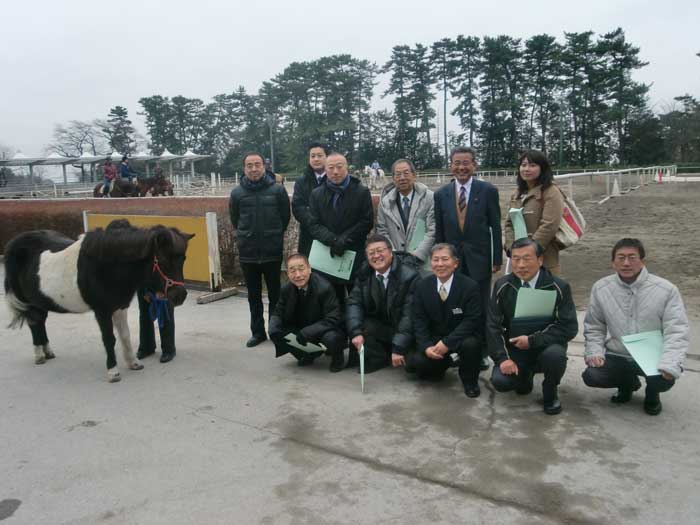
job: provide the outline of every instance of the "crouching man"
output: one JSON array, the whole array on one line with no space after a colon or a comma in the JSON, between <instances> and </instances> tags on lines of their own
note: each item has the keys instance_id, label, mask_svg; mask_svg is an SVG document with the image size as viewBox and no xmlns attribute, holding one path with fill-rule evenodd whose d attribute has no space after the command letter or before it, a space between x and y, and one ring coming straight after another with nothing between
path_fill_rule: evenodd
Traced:
<instances>
[{"instance_id":1,"label":"crouching man","mask_svg":"<svg viewBox=\"0 0 700 525\"><path fill-rule=\"evenodd\" d=\"M330 372L342 371L344 365L343 350L346 345L347 338L342 329L342 319L340 307L333 286L321 276L312 272L308 259L304 255L294 254L287 259L287 273L289 280L281 289L280 296L270 320L269 335L276 347L276 358L289 352L297 358L299 366L309 366L322 352L309 353L290 345L284 337L291 334L301 345L314 344L322 344L326 349L326 354L331 355Z\"/></svg>"},{"instance_id":2,"label":"crouching man","mask_svg":"<svg viewBox=\"0 0 700 525\"><path fill-rule=\"evenodd\" d=\"M420 379L439 381L444 377L447 369L454 365L458 367L465 394L472 399L481 395L478 381L483 343L483 333L481 299L478 283L457 271L460 263L456 250L451 244L439 243L431 248L431 268L434 275L423 278L416 284L413 299L413 325L416 344L416 350L409 360L409 367L415 371Z\"/></svg>"},{"instance_id":3,"label":"crouching man","mask_svg":"<svg viewBox=\"0 0 700 525\"><path fill-rule=\"evenodd\" d=\"M390 242L385 236L373 235L367 238L365 252L369 263L359 270L357 279L348 299L346 318L348 334L358 352L364 344L365 360L365 373L370 373L390 365L397 367L406 365L405 357L412 345L411 315L412 287L418 276L418 270L401 262L398 257L394 257Z\"/></svg>"},{"instance_id":4,"label":"crouching man","mask_svg":"<svg viewBox=\"0 0 700 525\"><path fill-rule=\"evenodd\" d=\"M633 392L641 387L638 375L646 378L644 409L648 415L658 415L662 409L659 394L670 389L681 375L683 363L689 346L689 326L682 298L676 286L664 279L648 272L645 266L645 248L639 239L624 238L617 242L612 251L612 266L616 273L601 279L594 284L584 322L585 352L585 361L588 368L583 372L583 381L590 387L619 389L610 402L621 404L630 401ZM662 335L662 348L660 358L656 367L660 374L647 376L632 358L622 341L623 336L659 330Z\"/></svg>"},{"instance_id":5,"label":"crouching man","mask_svg":"<svg viewBox=\"0 0 700 525\"><path fill-rule=\"evenodd\" d=\"M545 413L551 415L559 414L562 409L558 396L558 386L566 368L567 356L567 343L576 336L578 329L577 318L570 287L566 282L554 276L543 267L543 249L537 241L527 238L514 241L511 248L511 260L513 273L501 277L494 286L487 315L487 340L490 354L495 364L492 372L491 383L498 392L516 391L519 395L527 395L533 390L533 375L538 372L545 374L542 386ZM518 294L521 288L553 291L556 295L552 316L514 319Z\"/></svg>"}]
</instances>

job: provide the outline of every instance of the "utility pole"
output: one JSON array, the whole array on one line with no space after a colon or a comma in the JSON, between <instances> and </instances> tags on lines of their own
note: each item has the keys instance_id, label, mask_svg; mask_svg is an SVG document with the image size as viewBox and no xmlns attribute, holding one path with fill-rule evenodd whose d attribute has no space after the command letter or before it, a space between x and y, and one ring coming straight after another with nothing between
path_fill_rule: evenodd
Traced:
<instances>
[{"instance_id":1,"label":"utility pole","mask_svg":"<svg viewBox=\"0 0 700 525\"><path fill-rule=\"evenodd\" d=\"M274 121L274 117L271 113L266 115L267 122L269 126L270 138L270 169L274 172L275 161L274 152L274 138L273 131Z\"/></svg>"}]
</instances>

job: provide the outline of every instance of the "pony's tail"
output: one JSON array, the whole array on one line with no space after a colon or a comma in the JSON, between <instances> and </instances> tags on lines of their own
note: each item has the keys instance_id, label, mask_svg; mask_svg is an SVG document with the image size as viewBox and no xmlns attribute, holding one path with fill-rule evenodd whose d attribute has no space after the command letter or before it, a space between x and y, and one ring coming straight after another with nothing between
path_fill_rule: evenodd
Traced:
<instances>
[{"instance_id":1,"label":"pony's tail","mask_svg":"<svg viewBox=\"0 0 700 525\"><path fill-rule=\"evenodd\" d=\"M12 318L7 328L19 328L29 319L30 305L21 300L17 295L19 290L19 277L21 269L24 267L28 257L27 251L17 246L11 241L7 245L4 258L5 270L5 274L4 285L6 302Z\"/></svg>"}]
</instances>

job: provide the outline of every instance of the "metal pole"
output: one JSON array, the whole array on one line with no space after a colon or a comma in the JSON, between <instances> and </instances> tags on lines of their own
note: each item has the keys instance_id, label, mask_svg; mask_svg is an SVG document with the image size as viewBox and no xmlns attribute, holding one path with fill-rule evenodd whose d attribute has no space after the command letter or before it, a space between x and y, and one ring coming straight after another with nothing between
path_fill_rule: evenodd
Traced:
<instances>
[{"instance_id":1,"label":"metal pole","mask_svg":"<svg viewBox=\"0 0 700 525\"><path fill-rule=\"evenodd\" d=\"M62 164L62 168L63 180L65 186L67 183L67 177L66 164Z\"/></svg>"},{"instance_id":2,"label":"metal pole","mask_svg":"<svg viewBox=\"0 0 700 525\"><path fill-rule=\"evenodd\" d=\"M272 114L267 114L267 121L269 126L270 136L270 169L274 172L275 159L274 156L274 139L273 130L274 118Z\"/></svg>"}]
</instances>

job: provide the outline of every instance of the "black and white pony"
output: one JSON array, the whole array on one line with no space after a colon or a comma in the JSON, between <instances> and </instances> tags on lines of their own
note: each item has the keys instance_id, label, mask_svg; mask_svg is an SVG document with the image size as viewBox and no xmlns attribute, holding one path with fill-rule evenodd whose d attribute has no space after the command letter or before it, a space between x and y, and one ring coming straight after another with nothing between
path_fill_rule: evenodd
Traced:
<instances>
[{"instance_id":1,"label":"black and white pony","mask_svg":"<svg viewBox=\"0 0 700 525\"><path fill-rule=\"evenodd\" d=\"M127 366L134 371L144 368L134 354L127 321L127 309L137 289L144 287L154 291L162 291L175 306L182 304L187 295L183 280L183 266L188 242L194 235L182 233L175 228L157 226L147 229L134 228L125 219L113 221L105 230L100 228L82 235L76 242L58 232L47 230L30 231L19 235L7 244L5 252L5 287L6 299L13 317L10 327L20 326L26 321L31 331L36 364L42 364L56 356L50 347L45 325L48 312L69 313L81 313L93 310L98 323L107 355L108 380L113 383L121 379L116 363L114 327L118 334Z\"/></svg>"}]
</instances>

